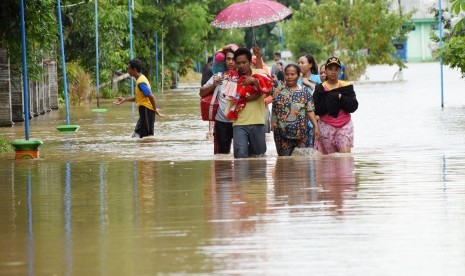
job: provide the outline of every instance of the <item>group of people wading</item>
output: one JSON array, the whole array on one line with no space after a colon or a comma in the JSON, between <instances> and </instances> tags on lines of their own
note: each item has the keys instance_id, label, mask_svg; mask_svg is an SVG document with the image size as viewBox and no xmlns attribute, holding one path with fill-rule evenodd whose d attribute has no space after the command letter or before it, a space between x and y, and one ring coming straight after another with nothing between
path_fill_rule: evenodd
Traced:
<instances>
[{"instance_id":1,"label":"group of people wading","mask_svg":"<svg viewBox=\"0 0 465 276\"><path fill-rule=\"evenodd\" d=\"M337 57L331 57L318 69L315 59L310 55L303 55L298 60L298 64L286 64L282 72L283 63L280 59L279 53L275 53L275 63L270 74L263 61L259 47L253 48L253 57L250 50L230 44L222 48L221 52L224 56L224 71L216 72L200 89L200 96L204 97L214 92L218 88L217 94L219 106L214 125L214 154L229 154L233 143L234 158L258 157L264 155L266 151L265 137L267 121L267 105L271 101L271 126L278 156L290 156L295 148L313 148L324 155L337 152L349 153L353 147L354 133L351 114L359 107L352 84L339 79L342 64ZM282 82L278 75L285 76ZM243 90L250 91L242 94Z\"/></svg>"},{"instance_id":2,"label":"group of people wading","mask_svg":"<svg viewBox=\"0 0 465 276\"><path fill-rule=\"evenodd\" d=\"M275 53L275 62L270 73L263 60L259 47L253 48L254 57L249 49L230 44L222 48L213 59L213 75L200 89L199 96L204 97L215 92L220 104L215 117L213 137L215 154L230 154L232 143L234 158L262 157L266 151L265 134L270 124L279 157L291 155L295 148L313 148L322 154L339 153L349 153L353 147L354 133L351 114L359 107L353 87L350 83L339 79L342 64L337 57L331 57L318 69L315 59L310 55L303 55L298 60L298 64L285 64L280 58L279 53ZM135 97L117 98L114 103L120 104L126 101L135 101L140 115L135 131L140 138L153 135L153 127L156 114L163 116L156 108L154 98L147 80L141 73L140 60L131 60L128 65L128 72L136 81ZM271 104L271 122L268 121L268 104Z\"/></svg>"}]
</instances>

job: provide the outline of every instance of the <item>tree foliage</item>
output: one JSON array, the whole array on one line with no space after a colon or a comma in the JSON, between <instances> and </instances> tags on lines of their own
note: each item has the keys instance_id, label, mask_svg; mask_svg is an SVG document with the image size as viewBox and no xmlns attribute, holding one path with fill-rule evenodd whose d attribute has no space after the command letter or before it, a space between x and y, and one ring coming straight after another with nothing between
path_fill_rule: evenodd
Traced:
<instances>
[{"instance_id":1,"label":"tree foliage","mask_svg":"<svg viewBox=\"0 0 465 276\"><path fill-rule=\"evenodd\" d=\"M299 9L295 11L292 20L286 26L287 45L294 55L298 56L304 53L309 53L315 56L320 60L324 60L332 55L338 55L348 66L348 72L350 79L355 79L363 73L367 64L392 64L396 63L402 66L402 61L394 57L395 49L392 42L393 38L401 36L403 32L402 26L407 22L409 15L401 15L390 11L389 2L385 0L369 1L362 0L351 3L347 0L321 0L318 5L314 0L303 0Z\"/></svg>"},{"instance_id":2,"label":"tree foliage","mask_svg":"<svg viewBox=\"0 0 465 276\"><path fill-rule=\"evenodd\" d=\"M454 14L446 17L444 15L441 20L444 31L443 40L444 41L442 49L436 52L436 57L442 56L444 64L450 66L450 67L459 69L465 78L465 23L464 25L465 17L465 0L453 0L451 3L451 10ZM438 43L439 38L436 34L432 34L432 39ZM436 19L439 18L438 10L434 10ZM448 13L448 9L444 9L443 15ZM451 23L455 20L455 24Z\"/></svg>"},{"instance_id":3,"label":"tree foliage","mask_svg":"<svg viewBox=\"0 0 465 276\"><path fill-rule=\"evenodd\" d=\"M34 1L24 1L25 5L25 9L27 46L28 76L34 79L39 77L42 70L40 63L42 59L56 56L53 51L56 41L58 30L55 14L55 1L51 0L36 0ZM0 46L9 50L11 64L21 64L21 37L20 8L19 1L15 0L2 0L0 3L0 38ZM13 68L20 68L19 66Z\"/></svg>"},{"instance_id":4,"label":"tree foliage","mask_svg":"<svg viewBox=\"0 0 465 276\"><path fill-rule=\"evenodd\" d=\"M131 9L133 21L133 56L142 60L144 64L144 73L153 80L155 64L155 35L158 35L159 51L159 62L161 62L161 48L163 47L165 74L169 74L175 67L182 76L196 62L205 60L205 52L212 53L213 49L231 43L251 48L254 37L268 59L274 51L281 50L276 26L284 28L284 40L295 55L305 52L313 54L321 60L332 54L340 54L346 63L364 66L368 63L392 63L397 61L391 55L394 51L391 38L400 36L401 28L407 17L390 13L387 0L354 1L352 6L348 0L298 0L278 0L295 11L292 18L282 23L274 23L254 28L243 29L221 30L211 27L210 23L220 11L238 0L134 0L134 10ZM125 72L129 58L129 13L128 0L98 0L99 42L99 63L101 83L109 83L115 72ZM94 16L94 1L85 0L61 0L64 31L66 61L80 66L94 78L96 70ZM29 69L37 75L41 71L36 62L43 58L50 57L59 60L59 49L58 26L56 14L56 0L35 0L26 2L26 19ZM19 4L17 0L3 0L0 4L0 47L7 47L10 51L12 62L20 63L21 54L19 12Z\"/></svg>"}]
</instances>

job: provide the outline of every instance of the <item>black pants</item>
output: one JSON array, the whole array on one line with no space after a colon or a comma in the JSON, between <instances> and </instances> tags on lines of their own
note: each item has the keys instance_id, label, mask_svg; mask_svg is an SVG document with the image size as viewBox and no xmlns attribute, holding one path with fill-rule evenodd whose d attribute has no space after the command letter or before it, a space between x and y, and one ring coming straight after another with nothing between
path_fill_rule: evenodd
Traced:
<instances>
[{"instance_id":1,"label":"black pants","mask_svg":"<svg viewBox=\"0 0 465 276\"><path fill-rule=\"evenodd\" d=\"M232 122L230 123L223 122L219 121L215 121L214 128L214 154L229 154L231 149L231 145L233 136L233 131Z\"/></svg>"},{"instance_id":2,"label":"black pants","mask_svg":"<svg viewBox=\"0 0 465 276\"><path fill-rule=\"evenodd\" d=\"M155 112L152 110L144 106L139 106L139 119L136 125L134 132L138 134L140 138L142 138L148 136L153 136L154 134Z\"/></svg>"}]
</instances>

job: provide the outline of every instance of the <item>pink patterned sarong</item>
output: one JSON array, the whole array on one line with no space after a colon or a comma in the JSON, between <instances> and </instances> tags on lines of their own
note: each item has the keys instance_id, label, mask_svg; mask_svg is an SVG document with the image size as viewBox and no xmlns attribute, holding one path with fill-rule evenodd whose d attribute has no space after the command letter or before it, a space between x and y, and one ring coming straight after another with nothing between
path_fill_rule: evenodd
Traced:
<instances>
[{"instance_id":1,"label":"pink patterned sarong","mask_svg":"<svg viewBox=\"0 0 465 276\"><path fill-rule=\"evenodd\" d=\"M337 128L326 123L321 120L319 120L318 124L320 132L320 139L315 140L315 149L324 154L328 154L338 152L343 148L352 148L354 140L354 130L352 120L351 120L345 125L339 128Z\"/></svg>"}]
</instances>

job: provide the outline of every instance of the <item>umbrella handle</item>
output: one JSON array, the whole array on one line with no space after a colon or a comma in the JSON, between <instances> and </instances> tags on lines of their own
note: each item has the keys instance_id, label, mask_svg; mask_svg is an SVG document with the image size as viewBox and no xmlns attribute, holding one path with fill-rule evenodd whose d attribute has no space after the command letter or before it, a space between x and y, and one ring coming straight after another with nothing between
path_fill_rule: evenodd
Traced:
<instances>
[{"instance_id":1,"label":"umbrella handle","mask_svg":"<svg viewBox=\"0 0 465 276\"><path fill-rule=\"evenodd\" d=\"M257 47L259 46L257 45L254 31L254 27L252 27L253 39L253 44L256 48Z\"/></svg>"}]
</instances>

